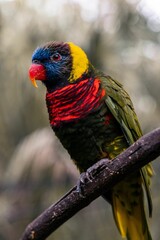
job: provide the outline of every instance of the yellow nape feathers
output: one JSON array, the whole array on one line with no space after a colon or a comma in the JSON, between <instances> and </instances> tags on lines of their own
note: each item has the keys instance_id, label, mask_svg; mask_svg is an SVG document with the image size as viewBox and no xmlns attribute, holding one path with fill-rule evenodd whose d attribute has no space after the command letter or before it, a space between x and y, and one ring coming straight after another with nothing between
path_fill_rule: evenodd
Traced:
<instances>
[{"instance_id":1,"label":"yellow nape feathers","mask_svg":"<svg viewBox=\"0 0 160 240\"><path fill-rule=\"evenodd\" d=\"M69 45L72 58L72 70L69 78L69 82L72 83L82 76L83 73L87 72L89 63L89 61L86 54L85 53L79 46L75 45L71 42L68 42L68 46Z\"/></svg>"}]
</instances>

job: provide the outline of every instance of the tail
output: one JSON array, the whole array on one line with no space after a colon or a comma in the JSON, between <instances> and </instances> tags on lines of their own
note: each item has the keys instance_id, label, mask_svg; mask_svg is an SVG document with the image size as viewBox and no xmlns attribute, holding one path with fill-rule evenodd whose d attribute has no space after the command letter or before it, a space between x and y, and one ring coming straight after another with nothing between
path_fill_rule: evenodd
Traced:
<instances>
[{"instance_id":1,"label":"tail","mask_svg":"<svg viewBox=\"0 0 160 240\"><path fill-rule=\"evenodd\" d=\"M121 202L117 197L118 196L113 196L113 211L115 220L118 228L123 239L127 237L128 240L152 240L149 230L145 215L144 208L142 205L142 204L135 206L134 207L132 211L127 211L129 210L125 209Z\"/></svg>"},{"instance_id":2,"label":"tail","mask_svg":"<svg viewBox=\"0 0 160 240\"><path fill-rule=\"evenodd\" d=\"M130 178L124 181L115 186L112 193L112 207L115 220L116 223L122 237L122 238L126 238L129 240L152 240L151 234L150 234L145 214L143 196L143 191L141 181L137 182L137 178Z\"/></svg>"}]
</instances>

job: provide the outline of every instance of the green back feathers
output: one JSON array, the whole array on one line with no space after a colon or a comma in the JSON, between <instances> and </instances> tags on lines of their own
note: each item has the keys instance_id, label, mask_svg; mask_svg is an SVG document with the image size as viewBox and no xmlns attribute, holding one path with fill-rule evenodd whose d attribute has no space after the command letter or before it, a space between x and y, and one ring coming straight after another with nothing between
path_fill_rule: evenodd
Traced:
<instances>
[{"instance_id":1,"label":"green back feathers","mask_svg":"<svg viewBox=\"0 0 160 240\"><path fill-rule=\"evenodd\" d=\"M106 89L106 97L105 101L107 106L119 124L126 139L129 145L133 144L136 140L142 136L142 132L132 103L129 96L120 83L112 79L112 78L108 76L106 77L101 77L102 82L102 86ZM148 202L149 212L150 217L152 213L152 203L149 186L150 182L150 178L153 174L152 166L149 164L147 165L141 169L140 174L141 172L141 178L143 182ZM125 223L127 220L129 225L129 219L128 219L121 221L123 216L122 212L120 213L115 213L115 219L116 221L122 236L126 236L127 232L126 231L126 225ZM141 214L141 217L143 217L145 213L144 214L143 206L140 206L138 211L137 209L137 213ZM115 208L120 210L121 209L119 203L119 201L115 200L114 199ZM148 229L146 231L146 235L143 239L147 240L151 239ZM135 224L136 227L136 223L132 223L132 220L130 218L130 225ZM134 231L135 231L133 226L129 227L132 229L134 235ZM146 224L146 220L144 216L144 220ZM128 234L128 239L130 239L129 236ZM147 226L147 224L143 225Z\"/></svg>"}]
</instances>

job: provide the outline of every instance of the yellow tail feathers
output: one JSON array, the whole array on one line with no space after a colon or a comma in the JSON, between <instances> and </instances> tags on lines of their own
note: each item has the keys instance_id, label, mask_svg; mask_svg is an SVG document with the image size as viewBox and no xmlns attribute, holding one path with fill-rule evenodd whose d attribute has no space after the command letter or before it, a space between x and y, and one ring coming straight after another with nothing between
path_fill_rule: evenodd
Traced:
<instances>
[{"instance_id":1,"label":"yellow tail feathers","mask_svg":"<svg viewBox=\"0 0 160 240\"><path fill-rule=\"evenodd\" d=\"M140 182L135 183L128 181L124 181L115 186L115 187L112 194L112 205L114 217L118 228L122 237L122 238L126 238L129 240L152 240L148 227L148 226L145 214L143 202L143 196L142 187L140 183Z\"/></svg>"}]
</instances>

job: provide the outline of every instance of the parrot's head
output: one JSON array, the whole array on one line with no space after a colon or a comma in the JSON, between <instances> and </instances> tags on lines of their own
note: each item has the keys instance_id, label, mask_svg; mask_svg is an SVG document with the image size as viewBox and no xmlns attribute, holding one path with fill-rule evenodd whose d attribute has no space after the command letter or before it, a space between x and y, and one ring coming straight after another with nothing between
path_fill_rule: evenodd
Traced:
<instances>
[{"instance_id":1,"label":"parrot's head","mask_svg":"<svg viewBox=\"0 0 160 240\"><path fill-rule=\"evenodd\" d=\"M54 91L55 89L63 87L76 82L79 80L84 79L84 76L88 74L88 70L92 68L87 56L83 50L79 47L70 42L49 42L37 48L34 52L32 56L32 63L29 70L29 76L34 86L37 87L36 80L39 80L43 82L49 91Z\"/></svg>"}]
</instances>

